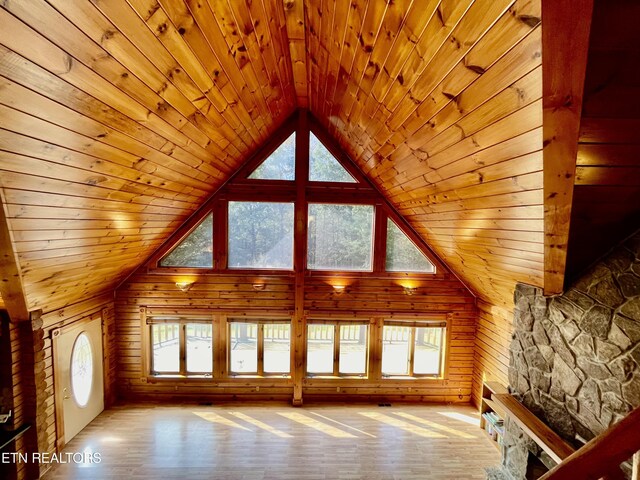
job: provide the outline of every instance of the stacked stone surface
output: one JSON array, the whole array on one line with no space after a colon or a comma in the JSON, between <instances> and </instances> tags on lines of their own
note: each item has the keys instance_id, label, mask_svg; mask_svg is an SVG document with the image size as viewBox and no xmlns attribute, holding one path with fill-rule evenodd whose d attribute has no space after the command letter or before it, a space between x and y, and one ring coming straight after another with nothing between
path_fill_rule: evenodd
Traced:
<instances>
[{"instance_id":1,"label":"stacked stone surface","mask_svg":"<svg viewBox=\"0 0 640 480\"><path fill-rule=\"evenodd\" d=\"M514 329L510 352L509 387L519 400L559 434L577 447L601 433L640 405L640 231L587 272L561 296L545 297L541 289L525 285L518 285L515 292ZM517 479L524 478L527 451L538 451L515 424L507 423L505 438L505 456L502 473Z\"/></svg>"}]
</instances>

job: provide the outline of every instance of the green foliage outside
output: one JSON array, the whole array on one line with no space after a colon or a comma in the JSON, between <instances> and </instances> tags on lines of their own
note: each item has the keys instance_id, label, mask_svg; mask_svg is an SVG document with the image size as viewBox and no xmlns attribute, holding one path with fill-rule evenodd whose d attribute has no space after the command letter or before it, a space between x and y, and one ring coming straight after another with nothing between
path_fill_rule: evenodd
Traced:
<instances>
[{"instance_id":1,"label":"green foliage outside","mask_svg":"<svg viewBox=\"0 0 640 480\"><path fill-rule=\"evenodd\" d=\"M370 271L372 267L373 215L373 205L347 205L309 204L308 237L308 269L333 270Z\"/></svg>"},{"instance_id":2,"label":"green foliage outside","mask_svg":"<svg viewBox=\"0 0 640 480\"><path fill-rule=\"evenodd\" d=\"M386 271L412 272L422 272L429 273L435 271L435 267L422 253L404 233L398 228L392 220L388 219L387 226L387 236Z\"/></svg>"},{"instance_id":3,"label":"green foliage outside","mask_svg":"<svg viewBox=\"0 0 640 480\"><path fill-rule=\"evenodd\" d=\"M228 263L230 268L260 268L293 269L293 247L294 207L292 203L244 202L229 202L228 249Z\"/></svg>"},{"instance_id":4,"label":"green foliage outside","mask_svg":"<svg viewBox=\"0 0 640 480\"><path fill-rule=\"evenodd\" d=\"M251 174L248 178L253 179L286 180L295 180L295 132L286 140L257 168Z\"/></svg>"},{"instance_id":5,"label":"green foliage outside","mask_svg":"<svg viewBox=\"0 0 640 480\"><path fill-rule=\"evenodd\" d=\"M313 133L310 133L309 171L309 181L315 181L338 182L345 183L356 183L355 179L350 175L318 139Z\"/></svg>"},{"instance_id":6,"label":"green foliage outside","mask_svg":"<svg viewBox=\"0 0 640 480\"><path fill-rule=\"evenodd\" d=\"M160 261L160 266L167 267L190 267L213 268L213 216L211 213L174 249Z\"/></svg>"}]
</instances>

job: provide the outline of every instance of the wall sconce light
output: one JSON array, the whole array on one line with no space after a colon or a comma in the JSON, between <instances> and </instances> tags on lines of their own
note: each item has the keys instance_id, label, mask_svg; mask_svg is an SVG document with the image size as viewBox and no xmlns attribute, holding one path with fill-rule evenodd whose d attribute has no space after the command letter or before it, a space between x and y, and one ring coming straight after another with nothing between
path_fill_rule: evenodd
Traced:
<instances>
[{"instance_id":1,"label":"wall sconce light","mask_svg":"<svg viewBox=\"0 0 640 480\"><path fill-rule=\"evenodd\" d=\"M404 286L404 292L405 294L410 296L415 294L417 291L417 287Z\"/></svg>"},{"instance_id":2,"label":"wall sconce light","mask_svg":"<svg viewBox=\"0 0 640 480\"><path fill-rule=\"evenodd\" d=\"M346 285L333 285L333 287L335 294L341 294L345 291L346 287Z\"/></svg>"},{"instance_id":3,"label":"wall sconce light","mask_svg":"<svg viewBox=\"0 0 640 480\"><path fill-rule=\"evenodd\" d=\"M254 283L252 286L254 290L259 291L261 291L265 289L265 284L263 283Z\"/></svg>"},{"instance_id":4,"label":"wall sconce light","mask_svg":"<svg viewBox=\"0 0 640 480\"><path fill-rule=\"evenodd\" d=\"M194 282L188 282L185 281L181 282L176 282L176 286L180 291L185 292L189 291L192 286L193 286Z\"/></svg>"}]
</instances>

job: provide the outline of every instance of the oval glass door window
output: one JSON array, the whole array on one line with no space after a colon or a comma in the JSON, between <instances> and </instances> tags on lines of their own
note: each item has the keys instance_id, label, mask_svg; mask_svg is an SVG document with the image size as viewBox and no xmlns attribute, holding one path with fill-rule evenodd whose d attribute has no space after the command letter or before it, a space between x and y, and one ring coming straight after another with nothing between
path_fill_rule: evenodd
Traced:
<instances>
[{"instance_id":1,"label":"oval glass door window","mask_svg":"<svg viewBox=\"0 0 640 480\"><path fill-rule=\"evenodd\" d=\"M83 332L77 338L74 345L71 357L71 386L74 399L80 407L85 407L88 403L91 392L93 377L93 362L91 345L88 336Z\"/></svg>"}]
</instances>

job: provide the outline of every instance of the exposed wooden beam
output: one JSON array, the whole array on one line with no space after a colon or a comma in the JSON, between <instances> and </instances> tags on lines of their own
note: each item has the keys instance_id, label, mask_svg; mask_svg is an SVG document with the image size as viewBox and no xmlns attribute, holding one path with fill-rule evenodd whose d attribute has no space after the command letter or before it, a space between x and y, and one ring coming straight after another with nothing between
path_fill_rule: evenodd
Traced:
<instances>
[{"instance_id":1,"label":"exposed wooden beam","mask_svg":"<svg viewBox=\"0 0 640 480\"><path fill-rule=\"evenodd\" d=\"M305 108L309 106L306 58L307 54L305 34L305 25L304 0L284 0L284 6L286 18L286 28L289 41L289 47L296 95L299 108Z\"/></svg>"},{"instance_id":2,"label":"exposed wooden beam","mask_svg":"<svg viewBox=\"0 0 640 480\"><path fill-rule=\"evenodd\" d=\"M7 218L5 210L4 192L0 188L0 293L10 317L13 322L24 321L30 320L30 315L26 303L19 263L14 250Z\"/></svg>"},{"instance_id":3,"label":"exposed wooden beam","mask_svg":"<svg viewBox=\"0 0 640 480\"><path fill-rule=\"evenodd\" d=\"M594 0L542 0L543 125L544 203L545 260L544 285L545 294L556 294L563 292L569 233L578 143L591 20Z\"/></svg>"},{"instance_id":4,"label":"exposed wooden beam","mask_svg":"<svg viewBox=\"0 0 640 480\"><path fill-rule=\"evenodd\" d=\"M305 350L306 330L304 311L305 299L305 273L307 258L307 215L305 181L298 181L296 187L295 235L294 256L295 284L294 317L292 324L292 338L294 339L292 364L293 368L292 376L294 386L292 404L296 406L301 406L303 402L302 394L303 390L303 381L305 376L303 354ZM300 180L308 178L309 166L309 133L308 116L305 110L299 112L296 140L296 178Z\"/></svg>"}]
</instances>

